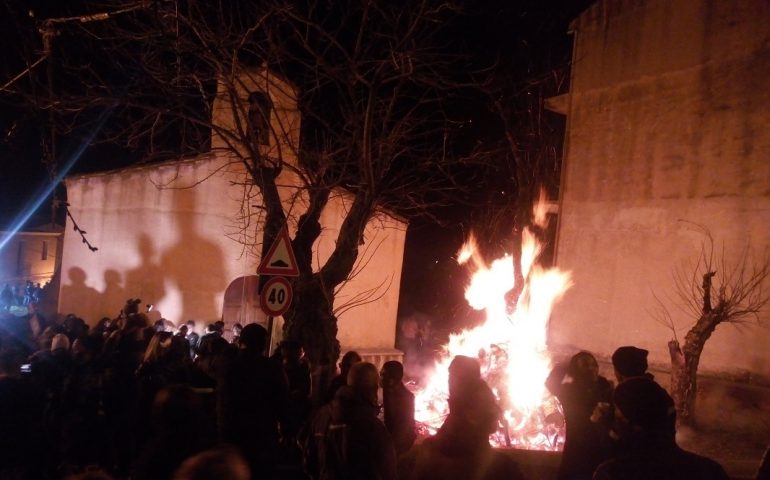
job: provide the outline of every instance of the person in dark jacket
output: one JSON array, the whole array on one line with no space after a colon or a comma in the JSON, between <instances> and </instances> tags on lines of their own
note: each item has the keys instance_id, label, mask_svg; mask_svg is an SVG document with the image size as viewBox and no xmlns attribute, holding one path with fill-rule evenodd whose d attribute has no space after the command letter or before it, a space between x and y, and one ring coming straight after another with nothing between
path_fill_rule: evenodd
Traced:
<instances>
[{"instance_id":1,"label":"person in dark jacket","mask_svg":"<svg viewBox=\"0 0 770 480\"><path fill-rule=\"evenodd\" d=\"M289 396L289 402L287 406L287 423L282 432L286 441L293 441L302 426L308 419L311 409L310 397L311 389L311 378L309 365L303 357L304 353L300 342L286 340L280 343L280 359L282 368L288 380Z\"/></svg>"},{"instance_id":2,"label":"person in dark jacket","mask_svg":"<svg viewBox=\"0 0 770 480\"><path fill-rule=\"evenodd\" d=\"M378 408L377 403L378 373L374 365L367 362L359 362L351 367L348 377L348 385L338 389L331 404L324 406L315 419L305 447L306 464L313 479L318 480L396 480L396 456L392 441L384 424L377 418Z\"/></svg>"},{"instance_id":3,"label":"person in dark jacket","mask_svg":"<svg viewBox=\"0 0 770 480\"><path fill-rule=\"evenodd\" d=\"M280 366L263 355L267 340L267 331L259 324L249 324L244 327L240 337L238 350L228 350L220 368L219 378L217 384L217 402L218 424L222 440L239 447L251 466L253 472L263 472L269 479L279 441L279 424L285 422L285 411L288 401L288 386L286 378Z\"/></svg>"},{"instance_id":4,"label":"person in dark jacket","mask_svg":"<svg viewBox=\"0 0 770 480\"><path fill-rule=\"evenodd\" d=\"M717 462L681 449L675 442L675 426L676 416L673 400L661 386L648 378L638 377L626 380L616 387L614 394L615 413L621 436L620 441L624 443L623 453L601 464L596 470L593 476L593 480L635 480L639 479L674 480L690 479L709 480L728 480L724 470Z\"/></svg>"},{"instance_id":5,"label":"person in dark jacket","mask_svg":"<svg viewBox=\"0 0 770 480\"><path fill-rule=\"evenodd\" d=\"M494 394L487 384L475 374L480 370L477 362L469 357L456 357L449 368L450 396L450 413L437 433L412 449L400 458L398 468L399 480L429 480L433 479L452 480L519 480L524 479L517 464L504 453L494 450L489 443L489 436L497 430L501 413Z\"/></svg>"},{"instance_id":6,"label":"person in dark jacket","mask_svg":"<svg viewBox=\"0 0 770 480\"><path fill-rule=\"evenodd\" d=\"M392 437L397 454L402 454L411 448L416 438L416 432L414 416L414 394L407 389L403 383L403 365L397 361L388 361L383 366L380 372L380 383L383 393L384 423Z\"/></svg>"},{"instance_id":7,"label":"person in dark jacket","mask_svg":"<svg viewBox=\"0 0 770 480\"><path fill-rule=\"evenodd\" d=\"M192 389L181 384L161 389L153 400L152 413L153 432L132 466L132 480L140 480L171 479L174 472L185 459L209 447L214 439L207 438L200 426L204 421L203 408L200 399Z\"/></svg>"},{"instance_id":8,"label":"person in dark jacket","mask_svg":"<svg viewBox=\"0 0 770 480\"><path fill-rule=\"evenodd\" d=\"M10 345L11 339L0 336L0 478L9 479L44 478L53 471L53 460L51 453L54 446L47 443L43 422L43 414L46 400L44 392L35 385L27 375L21 376L20 369L24 357L23 346Z\"/></svg>"},{"instance_id":9,"label":"person in dark jacket","mask_svg":"<svg viewBox=\"0 0 770 480\"><path fill-rule=\"evenodd\" d=\"M187 328L187 332L185 337L189 343L190 349L190 354L193 360L198 351L200 341L200 337L195 331L195 321L191 320L188 320L185 325Z\"/></svg>"},{"instance_id":10,"label":"person in dark jacket","mask_svg":"<svg viewBox=\"0 0 770 480\"><path fill-rule=\"evenodd\" d=\"M606 459L609 453L607 440L610 425L605 422L593 423L591 417L598 405L609 406L612 395L612 384L605 378L598 375L598 362L589 352L581 351L572 357L568 365L557 365L552 371L546 381L546 388L560 400L564 412L566 425L566 437L558 477L560 479L590 479L596 466Z\"/></svg>"}]
</instances>

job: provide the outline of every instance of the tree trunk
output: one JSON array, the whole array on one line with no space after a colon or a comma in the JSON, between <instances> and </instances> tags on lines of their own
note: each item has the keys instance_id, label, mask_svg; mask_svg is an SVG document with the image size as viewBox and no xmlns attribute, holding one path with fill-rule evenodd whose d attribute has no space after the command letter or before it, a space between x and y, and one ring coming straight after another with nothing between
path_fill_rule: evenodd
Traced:
<instances>
[{"instance_id":1,"label":"tree trunk","mask_svg":"<svg viewBox=\"0 0 770 480\"><path fill-rule=\"evenodd\" d=\"M333 365L339 356L340 346L336 337L337 333L337 320L332 311L333 294L326 292L319 280L318 274L308 278L299 278L294 285L294 300L291 310L285 314L284 338L301 342L311 366Z\"/></svg>"},{"instance_id":2,"label":"tree trunk","mask_svg":"<svg viewBox=\"0 0 770 480\"><path fill-rule=\"evenodd\" d=\"M671 390L677 414L677 421L678 425L695 426L695 414L697 391L697 373L701 354L706 342L710 337L719 323L724 319L715 310L702 315L693 328L689 330L685 338L684 347L680 348L679 343L675 341L668 342L672 365L671 374Z\"/></svg>"}]
</instances>

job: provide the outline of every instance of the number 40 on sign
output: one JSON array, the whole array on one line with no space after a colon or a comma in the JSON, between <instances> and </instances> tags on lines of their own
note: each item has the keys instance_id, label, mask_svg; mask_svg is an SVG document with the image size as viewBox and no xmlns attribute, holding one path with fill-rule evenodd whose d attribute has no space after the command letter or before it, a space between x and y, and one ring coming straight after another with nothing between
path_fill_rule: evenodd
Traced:
<instances>
[{"instance_id":1,"label":"number 40 on sign","mask_svg":"<svg viewBox=\"0 0 770 480\"><path fill-rule=\"evenodd\" d=\"M260 304L261 308L266 315L273 316L279 316L286 312L291 304L293 294L291 285L287 279L283 277L273 277L266 282L260 294Z\"/></svg>"}]
</instances>

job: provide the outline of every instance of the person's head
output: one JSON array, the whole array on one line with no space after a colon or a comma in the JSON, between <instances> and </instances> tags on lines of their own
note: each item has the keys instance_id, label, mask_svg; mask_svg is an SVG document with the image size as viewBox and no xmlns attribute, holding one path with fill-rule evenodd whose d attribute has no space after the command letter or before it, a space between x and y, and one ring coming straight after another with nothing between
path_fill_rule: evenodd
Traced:
<instances>
[{"instance_id":1,"label":"person's head","mask_svg":"<svg viewBox=\"0 0 770 480\"><path fill-rule=\"evenodd\" d=\"M241 334L243 327L240 323L235 323L232 328L232 332L233 336L238 336Z\"/></svg>"},{"instance_id":2,"label":"person's head","mask_svg":"<svg viewBox=\"0 0 770 480\"><path fill-rule=\"evenodd\" d=\"M479 379L473 382L473 387L456 395L450 405L450 415L462 424L465 434L477 440L488 444L488 437L497 430L501 412L498 406L496 397L487 383Z\"/></svg>"},{"instance_id":3,"label":"person's head","mask_svg":"<svg viewBox=\"0 0 770 480\"><path fill-rule=\"evenodd\" d=\"M354 410L357 403L357 395L351 387L347 386L343 386L336 391L331 403L331 415L333 423L345 423L349 418L351 414Z\"/></svg>"},{"instance_id":4,"label":"person's head","mask_svg":"<svg viewBox=\"0 0 770 480\"><path fill-rule=\"evenodd\" d=\"M598 363L593 355L586 351L581 351L571 357L568 368L568 373L575 381L579 382L594 383L598 378L599 367Z\"/></svg>"},{"instance_id":5,"label":"person's head","mask_svg":"<svg viewBox=\"0 0 770 480\"><path fill-rule=\"evenodd\" d=\"M195 321L193 320L188 320L185 325L187 326L188 333L191 333L195 331Z\"/></svg>"},{"instance_id":6,"label":"person's head","mask_svg":"<svg viewBox=\"0 0 770 480\"><path fill-rule=\"evenodd\" d=\"M339 366L341 374L346 377L351 367L355 364L362 361L362 357L358 353L354 351L347 351L343 356L340 362Z\"/></svg>"},{"instance_id":7,"label":"person's head","mask_svg":"<svg viewBox=\"0 0 770 480\"><path fill-rule=\"evenodd\" d=\"M182 336L187 336L188 331L188 327L185 325L181 325L183 326L180 326L177 333Z\"/></svg>"},{"instance_id":8,"label":"person's head","mask_svg":"<svg viewBox=\"0 0 770 480\"><path fill-rule=\"evenodd\" d=\"M189 343L181 334L172 336L169 348L165 351L165 357L168 361L176 363L186 363L190 360L189 349Z\"/></svg>"},{"instance_id":9,"label":"person's head","mask_svg":"<svg viewBox=\"0 0 770 480\"><path fill-rule=\"evenodd\" d=\"M74 360L80 364L85 364L91 361L98 353L100 346L100 341L98 336L90 335L88 336L84 336L77 339L72 343L71 352Z\"/></svg>"},{"instance_id":10,"label":"person's head","mask_svg":"<svg viewBox=\"0 0 770 480\"><path fill-rule=\"evenodd\" d=\"M108 330L110 328L112 321L109 317L102 317L92 331L102 334Z\"/></svg>"},{"instance_id":11,"label":"person's head","mask_svg":"<svg viewBox=\"0 0 770 480\"><path fill-rule=\"evenodd\" d=\"M650 435L660 435L672 438L675 434L675 425L676 415L674 403L669 394L657 382L645 377L635 377L626 380L618 385L613 394L613 400L615 407L615 414L621 435L630 431L643 432Z\"/></svg>"},{"instance_id":12,"label":"person's head","mask_svg":"<svg viewBox=\"0 0 770 480\"><path fill-rule=\"evenodd\" d=\"M125 305L123 309L123 315L128 316L139 313L139 306L141 303L141 299L135 299L131 298L127 300Z\"/></svg>"},{"instance_id":13,"label":"person's head","mask_svg":"<svg viewBox=\"0 0 770 480\"><path fill-rule=\"evenodd\" d=\"M347 376L347 385L360 397L365 399L375 406L377 402L377 393L379 382L379 375L376 367L372 364L368 362L358 362L351 366Z\"/></svg>"},{"instance_id":14,"label":"person's head","mask_svg":"<svg viewBox=\"0 0 770 480\"><path fill-rule=\"evenodd\" d=\"M154 334L150 340L145 352L143 360L144 362L151 363L159 360L165 351L170 348L173 335L169 332L161 331Z\"/></svg>"},{"instance_id":15,"label":"person's head","mask_svg":"<svg viewBox=\"0 0 770 480\"><path fill-rule=\"evenodd\" d=\"M64 324L64 328L66 332L73 339L78 337L84 334L87 330L87 326L84 320L74 315L70 314L65 317Z\"/></svg>"},{"instance_id":16,"label":"person's head","mask_svg":"<svg viewBox=\"0 0 770 480\"><path fill-rule=\"evenodd\" d=\"M60 333L53 336L51 344L51 352L68 352L71 346L69 338L64 334Z\"/></svg>"},{"instance_id":17,"label":"person's head","mask_svg":"<svg viewBox=\"0 0 770 480\"><path fill-rule=\"evenodd\" d=\"M200 398L190 387L181 385L175 385L166 387L157 392L153 400L152 409L153 424L159 429L172 430L178 430L183 428L188 425L190 420L203 417L203 409Z\"/></svg>"},{"instance_id":18,"label":"person's head","mask_svg":"<svg viewBox=\"0 0 770 480\"><path fill-rule=\"evenodd\" d=\"M645 376L648 366L647 358L649 351L632 346L621 346L612 354L612 361L618 383L630 378Z\"/></svg>"},{"instance_id":19,"label":"person's head","mask_svg":"<svg viewBox=\"0 0 770 480\"><path fill-rule=\"evenodd\" d=\"M263 352L265 348L267 340L267 330L259 324L253 323L245 326L243 329L239 338L239 348L252 352Z\"/></svg>"},{"instance_id":20,"label":"person's head","mask_svg":"<svg viewBox=\"0 0 770 480\"><path fill-rule=\"evenodd\" d=\"M403 378L404 371L401 362L395 361L389 361L384 363L380 372L380 384L384 389L392 387L401 383Z\"/></svg>"},{"instance_id":21,"label":"person's head","mask_svg":"<svg viewBox=\"0 0 770 480\"><path fill-rule=\"evenodd\" d=\"M184 461L174 475L172 480L209 480L213 479L222 480L249 480L251 473L248 464L240 454L235 449L219 448L218 449L210 450L197 454Z\"/></svg>"},{"instance_id":22,"label":"person's head","mask_svg":"<svg viewBox=\"0 0 770 480\"><path fill-rule=\"evenodd\" d=\"M225 329L225 324L224 322L220 320L221 321L217 321L214 323L215 331L219 333L219 334L223 334Z\"/></svg>"},{"instance_id":23,"label":"person's head","mask_svg":"<svg viewBox=\"0 0 770 480\"><path fill-rule=\"evenodd\" d=\"M448 372L449 378L448 382L450 400L454 397L461 395L463 391L473 387L477 382L481 380L480 365L477 360L466 356L456 355L448 367Z\"/></svg>"}]
</instances>

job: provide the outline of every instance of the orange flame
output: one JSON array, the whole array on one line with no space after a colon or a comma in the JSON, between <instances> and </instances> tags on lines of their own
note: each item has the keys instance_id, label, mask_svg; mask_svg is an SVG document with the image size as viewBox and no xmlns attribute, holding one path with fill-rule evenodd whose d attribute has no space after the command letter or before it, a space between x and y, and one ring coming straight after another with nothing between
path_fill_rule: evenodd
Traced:
<instances>
[{"instance_id":1,"label":"orange flame","mask_svg":"<svg viewBox=\"0 0 770 480\"><path fill-rule=\"evenodd\" d=\"M521 269L525 281L514 312L509 314L505 296L514 286L514 262L510 255L506 255L487 265L480 254L475 240L472 235L457 255L461 264L471 261L475 270L464 296L472 308L485 311L485 322L476 328L451 335L442 355L424 387L416 393L415 410L416 418L429 434L435 433L448 413L448 365L456 355L465 355L479 359L485 379L497 396L503 412L503 421L500 430L490 438L495 445L546 450L559 450L563 443L563 433L558 426L548 423L545 418L559 408L555 399L545 390L545 381L551 368L551 361L546 348L547 325L553 306L571 286L570 274L554 268L544 268L536 263L542 249L535 235L527 228L522 233ZM542 226L548 209L543 195L533 211L536 222Z\"/></svg>"}]
</instances>

